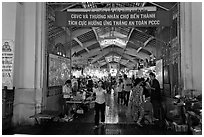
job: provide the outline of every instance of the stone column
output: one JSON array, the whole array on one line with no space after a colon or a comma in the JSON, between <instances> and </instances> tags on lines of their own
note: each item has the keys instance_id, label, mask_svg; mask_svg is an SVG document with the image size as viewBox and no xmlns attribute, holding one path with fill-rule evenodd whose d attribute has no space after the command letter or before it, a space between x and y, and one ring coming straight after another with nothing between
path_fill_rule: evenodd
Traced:
<instances>
[{"instance_id":1,"label":"stone column","mask_svg":"<svg viewBox=\"0 0 204 137\"><path fill-rule=\"evenodd\" d=\"M192 67L193 65L192 69L193 83L193 88L197 90L196 94L201 94L202 92L202 3L200 2L193 2L192 5L192 40Z\"/></svg>"},{"instance_id":2,"label":"stone column","mask_svg":"<svg viewBox=\"0 0 204 137\"><path fill-rule=\"evenodd\" d=\"M43 76L45 56L44 57L45 47L45 3L38 3L27 2L23 3L17 3L16 7L17 7L15 12L17 17L13 19L16 24L16 30L15 37L16 41L15 46L14 74L14 86L16 87L15 94L14 102L13 123L15 125L22 125L33 124L34 120L30 119L29 117L34 114L39 112L42 104L43 93L42 95L43 89Z\"/></svg>"},{"instance_id":3,"label":"stone column","mask_svg":"<svg viewBox=\"0 0 204 137\"><path fill-rule=\"evenodd\" d=\"M202 51L201 53L202 47L202 37L201 39L202 31L202 3L190 2L182 2L180 8L181 18L180 22L181 30L181 79L183 87L184 90L189 89L193 89L198 90L201 94L202 86L202 58Z\"/></svg>"},{"instance_id":4,"label":"stone column","mask_svg":"<svg viewBox=\"0 0 204 137\"><path fill-rule=\"evenodd\" d=\"M191 3L186 2L182 2L180 7L181 19L180 21L181 25L181 61L181 77L183 82L183 86L184 90L187 89L192 89L192 69L192 33L191 35L192 29L191 25L192 23L192 14Z\"/></svg>"}]
</instances>

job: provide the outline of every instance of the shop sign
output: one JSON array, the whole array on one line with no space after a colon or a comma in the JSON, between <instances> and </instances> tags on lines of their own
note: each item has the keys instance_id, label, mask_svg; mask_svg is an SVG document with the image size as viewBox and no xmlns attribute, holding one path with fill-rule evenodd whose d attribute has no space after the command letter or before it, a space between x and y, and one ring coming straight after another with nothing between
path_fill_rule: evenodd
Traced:
<instances>
[{"instance_id":1,"label":"shop sign","mask_svg":"<svg viewBox=\"0 0 204 137\"><path fill-rule=\"evenodd\" d=\"M7 86L8 89L13 89L13 77L14 61L14 41L12 40L3 40L2 49L2 89L5 86Z\"/></svg>"},{"instance_id":2,"label":"shop sign","mask_svg":"<svg viewBox=\"0 0 204 137\"><path fill-rule=\"evenodd\" d=\"M97 12L56 12L56 22L58 26L68 26L89 27L153 27L166 26L170 26L172 21L171 18L171 12L167 11L138 11L126 11L122 12L118 11L112 12L101 11Z\"/></svg>"}]
</instances>

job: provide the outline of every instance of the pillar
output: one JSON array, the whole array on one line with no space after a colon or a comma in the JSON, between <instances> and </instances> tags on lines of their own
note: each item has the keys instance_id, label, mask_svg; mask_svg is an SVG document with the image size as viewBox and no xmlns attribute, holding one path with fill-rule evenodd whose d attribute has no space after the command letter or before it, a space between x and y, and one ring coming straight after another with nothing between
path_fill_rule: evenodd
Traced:
<instances>
[{"instance_id":1,"label":"pillar","mask_svg":"<svg viewBox=\"0 0 204 137\"><path fill-rule=\"evenodd\" d=\"M43 77L45 62L45 58L44 54L45 50L45 23L46 19L45 13L46 9L45 7L45 3L19 2L12 2L8 3L4 3L2 7L3 7L3 21L2 25L3 31L3 39L13 39L15 44L14 74L14 78L15 94L14 101L13 122L14 126L19 125L24 125L33 124L35 120L29 119L30 116L41 111L40 109L42 105L43 99L43 81L45 80Z\"/></svg>"},{"instance_id":2,"label":"pillar","mask_svg":"<svg viewBox=\"0 0 204 137\"><path fill-rule=\"evenodd\" d=\"M202 92L202 3L200 2L193 2L192 5L192 39L192 66L193 75L192 73L193 79L193 88L197 90L197 94L203 93Z\"/></svg>"},{"instance_id":3,"label":"pillar","mask_svg":"<svg viewBox=\"0 0 204 137\"><path fill-rule=\"evenodd\" d=\"M181 20L180 18L181 36L181 79L183 87L184 90L189 89L194 89L198 91L197 93L201 93L202 89L202 50L201 52L202 46L202 37L201 39L202 33L202 3L194 2L182 2L180 6L180 10L181 16L180 14Z\"/></svg>"}]
</instances>

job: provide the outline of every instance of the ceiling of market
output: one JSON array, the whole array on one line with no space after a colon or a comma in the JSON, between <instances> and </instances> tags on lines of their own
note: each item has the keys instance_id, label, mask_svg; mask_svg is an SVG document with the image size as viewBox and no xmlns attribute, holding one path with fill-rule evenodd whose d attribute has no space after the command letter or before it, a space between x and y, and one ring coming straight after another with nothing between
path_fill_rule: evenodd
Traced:
<instances>
[{"instance_id":1,"label":"ceiling of market","mask_svg":"<svg viewBox=\"0 0 204 137\"><path fill-rule=\"evenodd\" d=\"M100 67L107 67L107 64L112 63L119 63L121 67L135 68L139 60L145 59L149 59L150 55L153 55L153 50L160 48L156 45L164 45L166 43L155 37L156 27L140 27L136 28L128 27L97 27L83 28L75 26L75 27L70 27L72 34L71 41L67 43L61 42L64 46L65 50L69 50L70 45L72 45L71 51L72 53L72 57L82 58L84 63L84 61ZM174 2L135 2L121 3L111 2L71 2L48 2L47 7L48 15L47 13L48 27L48 41L52 41L59 38L65 36L66 32L64 27L58 27L54 25L55 19L55 11L66 11L67 9L78 8L97 8L120 7L135 7L156 6L158 10L163 10L168 11L177 4Z\"/></svg>"}]
</instances>

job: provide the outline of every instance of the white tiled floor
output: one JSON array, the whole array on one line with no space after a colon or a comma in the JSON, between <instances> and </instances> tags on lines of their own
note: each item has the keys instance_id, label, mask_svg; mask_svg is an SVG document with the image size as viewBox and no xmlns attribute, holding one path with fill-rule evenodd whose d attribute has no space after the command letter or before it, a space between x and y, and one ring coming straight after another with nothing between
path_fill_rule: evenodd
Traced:
<instances>
[{"instance_id":1,"label":"white tiled floor","mask_svg":"<svg viewBox=\"0 0 204 137\"><path fill-rule=\"evenodd\" d=\"M126 113L127 111L127 107L123 105L117 103L117 96L113 96L115 95L112 93L107 97L106 108L106 119L105 123L109 123L113 124L118 123L134 123L131 117L129 115L128 117Z\"/></svg>"}]
</instances>

